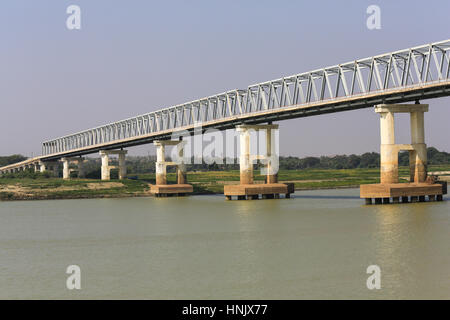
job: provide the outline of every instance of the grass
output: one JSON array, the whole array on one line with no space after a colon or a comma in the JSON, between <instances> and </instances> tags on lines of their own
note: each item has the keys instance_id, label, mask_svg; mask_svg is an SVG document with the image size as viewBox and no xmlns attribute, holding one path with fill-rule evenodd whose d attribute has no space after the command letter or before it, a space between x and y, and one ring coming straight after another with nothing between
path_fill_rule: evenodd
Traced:
<instances>
[{"instance_id":1,"label":"grass","mask_svg":"<svg viewBox=\"0 0 450 320\"><path fill-rule=\"evenodd\" d=\"M356 187L363 184L379 183L380 168L366 168L364 169L316 169L294 170L279 170L278 177L280 182L294 182L296 189L316 189L329 188ZM219 193L223 192L223 185L227 182L233 182L237 183L239 180L239 170L231 170L229 171L216 171L194 172L188 172L187 176L189 183L194 184L194 192L209 193ZM155 174L138 174L136 179L147 181L150 183L155 183ZM428 171L450 171L450 165L441 165L439 166L429 166ZM409 167L399 167L399 173L400 177L409 177ZM167 173L168 183L176 183L176 173ZM264 181L265 177L261 175L259 170L254 172L254 179L257 181ZM400 178L400 182L407 182L406 179Z\"/></svg>"},{"instance_id":2,"label":"grass","mask_svg":"<svg viewBox=\"0 0 450 320\"><path fill-rule=\"evenodd\" d=\"M138 195L142 195L148 192L149 186L145 181L129 180L111 180L114 184L110 186L106 185L104 181L87 179L81 179L63 180L59 178L40 178L36 179L24 178L2 178L0 181L0 200L44 199L82 198L114 197ZM92 184L98 184L100 188L92 188ZM7 191L2 191L3 188L8 188Z\"/></svg>"},{"instance_id":3,"label":"grass","mask_svg":"<svg viewBox=\"0 0 450 320\"><path fill-rule=\"evenodd\" d=\"M31 178L0 177L0 200L39 199L87 198L109 197L142 196L149 194L149 184L155 184L155 174L134 174L129 174L130 179L120 180L112 180L108 182L91 179L77 179L65 180L58 178L35 177ZM330 169L281 170L278 172L279 182L293 182L296 189L314 189L356 187L362 184L379 183L379 168L372 169L344 169L340 170ZM188 172L187 178L194 188L194 193L200 194L223 193L224 184L239 183L239 170L221 171ZM428 166L428 171L450 171L450 165ZM409 177L409 167L399 167L399 177ZM167 173L168 184L176 183L176 173ZM259 170L254 172L254 180L259 181L265 181ZM93 188L94 184L99 184L99 188ZM408 181L401 178L401 182ZM114 184L106 184L112 182Z\"/></svg>"}]
</instances>

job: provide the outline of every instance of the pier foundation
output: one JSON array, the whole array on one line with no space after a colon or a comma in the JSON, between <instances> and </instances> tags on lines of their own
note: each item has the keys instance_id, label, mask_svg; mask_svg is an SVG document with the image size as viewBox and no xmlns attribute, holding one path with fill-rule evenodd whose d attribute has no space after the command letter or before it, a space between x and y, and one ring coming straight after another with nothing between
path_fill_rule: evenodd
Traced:
<instances>
[{"instance_id":1,"label":"pier foundation","mask_svg":"<svg viewBox=\"0 0 450 320\"><path fill-rule=\"evenodd\" d=\"M429 200L433 200L438 198L442 199L442 194L446 194L446 182L435 182L434 179L427 179L427 150L425 142L424 125L424 113L428 111L429 106L426 104L395 104L391 105L384 104L375 106L375 112L380 113L380 133L381 137L380 156L380 183L376 184L360 185L360 197L366 199L367 204L371 203L371 199L375 199L375 204L380 204L379 199L383 199L382 203L391 203L391 198L393 203L400 203L399 199L401 198L403 203ZM394 113L410 113L411 144L396 144L395 141ZM409 183L399 183L398 162L398 155L400 151L408 151L410 164L410 179Z\"/></svg>"},{"instance_id":2,"label":"pier foundation","mask_svg":"<svg viewBox=\"0 0 450 320\"><path fill-rule=\"evenodd\" d=\"M278 177L277 175L279 163L278 155L276 151L273 131L278 129L278 125L269 124L267 125L240 125L235 128L240 134L240 183L237 185L228 185L224 186L224 194L227 200L232 200L234 196L239 200L255 200L260 198L265 199L280 199L280 194L284 194L286 198L290 198L290 194L294 192L294 185L290 184L278 183ZM250 155L250 130L264 130L266 133L266 155ZM260 159L265 164L264 171L266 176L264 184L255 184L253 174L253 162Z\"/></svg>"},{"instance_id":3,"label":"pier foundation","mask_svg":"<svg viewBox=\"0 0 450 320\"><path fill-rule=\"evenodd\" d=\"M57 177L59 174L59 163L56 161L39 161L39 171L42 173L49 171L53 176Z\"/></svg>"},{"instance_id":4,"label":"pier foundation","mask_svg":"<svg viewBox=\"0 0 450 320\"><path fill-rule=\"evenodd\" d=\"M118 169L118 177L120 180L126 178L127 173L125 161L125 155L127 154L127 150L100 150L101 162L101 180L110 180L110 173L111 169ZM118 155L118 166L113 166L109 164L110 159L110 155Z\"/></svg>"},{"instance_id":5,"label":"pier foundation","mask_svg":"<svg viewBox=\"0 0 450 320\"><path fill-rule=\"evenodd\" d=\"M187 183L186 166L183 159L184 157L184 148L185 142L181 141L167 140L159 140L153 142L157 149L156 152L157 157L156 168L156 184L150 186L150 192L156 197L178 196L182 196L193 192L193 186ZM172 162L166 161L165 156L165 150L166 146L175 146L177 149L177 162ZM176 166L177 170L177 184L167 184L167 166Z\"/></svg>"},{"instance_id":6,"label":"pier foundation","mask_svg":"<svg viewBox=\"0 0 450 320\"><path fill-rule=\"evenodd\" d=\"M73 163L77 164L78 178L84 178L85 176L84 163L85 159L81 157L65 157L60 159L63 164L63 179L70 179L70 173L75 170L71 169L70 170L70 165Z\"/></svg>"}]
</instances>

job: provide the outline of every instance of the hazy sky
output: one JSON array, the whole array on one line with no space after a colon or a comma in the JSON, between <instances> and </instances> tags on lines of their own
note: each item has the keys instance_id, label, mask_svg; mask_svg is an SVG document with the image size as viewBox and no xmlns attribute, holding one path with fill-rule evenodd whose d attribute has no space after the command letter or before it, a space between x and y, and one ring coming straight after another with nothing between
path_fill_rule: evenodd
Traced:
<instances>
[{"instance_id":1,"label":"hazy sky","mask_svg":"<svg viewBox=\"0 0 450 320\"><path fill-rule=\"evenodd\" d=\"M0 5L0 117L0 155L19 153L29 156L40 154L42 141L162 108L237 88L245 88L251 84L378 54L450 38L450 1L374 1L355 0L305 1L230 1L210 1L40 0L1 0ZM359 153L379 150L379 121L372 109L360 110L280 122L280 154L302 156ZM450 98L428 100L430 111L426 115L426 137L428 145L449 151L448 124L450 117ZM81 6L81 30L67 30L66 25L66 9L71 3ZM366 26L366 9L371 3L381 7L381 30L368 30ZM409 124L405 115L398 123L398 142L409 143ZM153 145L130 149L130 154L154 153Z\"/></svg>"}]
</instances>

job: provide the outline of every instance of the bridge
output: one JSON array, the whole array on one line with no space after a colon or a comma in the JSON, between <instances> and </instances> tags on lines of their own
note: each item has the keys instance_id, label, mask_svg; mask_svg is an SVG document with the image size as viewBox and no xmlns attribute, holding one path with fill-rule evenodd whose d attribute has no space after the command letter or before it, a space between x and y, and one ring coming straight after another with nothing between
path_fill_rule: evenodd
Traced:
<instances>
[{"instance_id":1,"label":"bridge","mask_svg":"<svg viewBox=\"0 0 450 320\"><path fill-rule=\"evenodd\" d=\"M162 150L171 138L186 132L191 133L200 126L203 131L212 128L223 130L239 127L252 126L283 120L352 110L371 107L378 105L397 105L404 106L404 110L410 110L404 103L446 96L450 95L450 40L433 43L370 57L252 85L245 89L236 89L101 126L42 142L42 155L34 158L0 168L0 173L12 172L31 167L41 171L56 166L57 160L64 163L63 177L67 179L69 162L77 161L81 163L81 156L98 152L102 155L102 178L108 179L111 167L108 163L110 154L118 154L121 176L125 177L124 164L125 148L154 142ZM165 163L161 169L161 174L165 173L165 166L173 164L165 162L163 151L159 153L159 163ZM409 113L421 112L415 109ZM395 112L403 112L397 108Z\"/></svg>"}]
</instances>

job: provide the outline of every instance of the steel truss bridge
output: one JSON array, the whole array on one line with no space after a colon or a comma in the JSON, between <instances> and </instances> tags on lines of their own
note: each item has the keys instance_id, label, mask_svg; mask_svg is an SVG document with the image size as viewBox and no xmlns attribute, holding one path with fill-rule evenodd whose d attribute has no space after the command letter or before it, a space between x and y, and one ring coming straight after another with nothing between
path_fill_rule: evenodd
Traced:
<instances>
[{"instance_id":1,"label":"steel truss bridge","mask_svg":"<svg viewBox=\"0 0 450 320\"><path fill-rule=\"evenodd\" d=\"M49 161L71 156L79 156L96 152L100 150L116 149L144 144L161 139L168 139L180 132L192 132L199 126L204 130L211 128L222 130L233 128L239 124L255 124L351 110L369 107L381 103L399 103L446 96L450 95L450 40L438 42L370 57L252 85L243 90L237 89L130 118L43 142L42 147L42 156L30 160Z\"/></svg>"}]
</instances>

